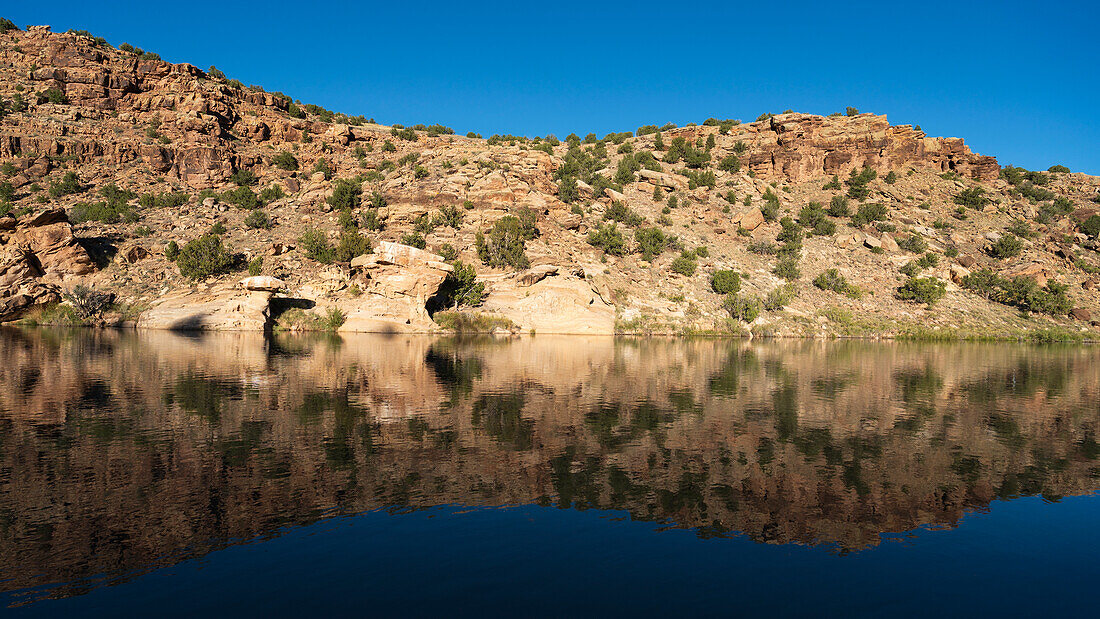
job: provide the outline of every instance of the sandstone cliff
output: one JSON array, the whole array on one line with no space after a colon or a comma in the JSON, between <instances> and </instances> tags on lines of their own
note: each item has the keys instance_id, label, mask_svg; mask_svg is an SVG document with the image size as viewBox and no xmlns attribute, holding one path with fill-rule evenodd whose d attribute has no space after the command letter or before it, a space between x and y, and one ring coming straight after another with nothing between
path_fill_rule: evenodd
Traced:
<instances>
[{"instance_id":1,"label":"sandstone cliff","mask_svg":"<svg viewBox=\"0 0 1100 619\"><path fill-rule=\"evenodd\" d=\"M438 329L433 302L457 261L473 266L484 289L483 302L459 311L491 315L521 331L598 333L627 332L855 335L937 333L1006 336L1051 329L1091 338L1100 309L1096 226L1092 226L1100 180L1080 173L1002 170L993 157L973 154L961 139L929 137L917 127L890 125L884 115L775 114L751 122L719 121L577 139L457 136L444 127L396 128L338 114L149 54L117 50L90 37L38 27L0 34L0 160L3 166L1 209L14 213L29 231L37 217L53 217L57 246L32 259L25 243L4 241L1 320L16 319L79 283L113 293L130 312L154 311L137 324L248 328L270 323L285 306L342 310L348 330L427 331ZM190 279L165 253L171 243L181 247L214 229L236 256L208 278ZM530 218L518 257L509 264L478 250L477 239L508 216ZM1066 287L1039 311L1020 294L987 289L966 278L974 272ZM245 264L287 283L268 306L234 304ZM309 252L302 235L314 230L335 247L354 229L378 250L355 259L365 242L334 257ZM913 277L942 287L942 298L932 306L901 299ZM180 323L167 308L192 302L224 317ZM729 269L742 275L737 299L713 291L711 276ZM800 226L802 238L774 254L785 216ZM858 296L811 284L831 267ZM388 260L397 246L422 245L427 253L410 265ZM754 316L730 309L756 300L761 311ZM70 213L74 242L56 214L56 208Z\"/></svg>"}]
</instances>

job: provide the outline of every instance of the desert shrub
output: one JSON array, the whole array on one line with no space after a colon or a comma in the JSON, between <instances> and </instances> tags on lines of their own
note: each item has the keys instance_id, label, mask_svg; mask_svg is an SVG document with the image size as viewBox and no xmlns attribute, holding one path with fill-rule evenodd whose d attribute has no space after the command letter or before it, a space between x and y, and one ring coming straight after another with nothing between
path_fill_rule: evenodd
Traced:
<instances>
[{"instance_id":1,"label":"desert shrub","mask_svg":"<svg viewBox=\"0 0 1100 619\"><path fill-rule=\"evenodd\" d=\"M797 297L798 289L796 285L789 283L777 287L771 290L766 296L763 301L763 308L768 311L776 311L782 309L788 305Z\"/></svg>"},{"instance_id":2,"label":"desert shrub","mask_svg":"<svg viewBox=\"0 0 1100 619\"><path fill-rule=\"evenodd\" d=\"M517 269L526 269L530 264L525 252L525 241L535 237L536 232L532 226L527 224L519 217L511 215L507 215L496 221L487 235L479 231L476 236L475 243L479 257L483 263L489 266L498 268L511 267Z\"/></svg>"},{"instance_id":3,"label":"desert shrub","mask_svg":"<svg viewBox=\"0 0 1100 619\"><path fill-rule=\"evenodd\" d=\"M76 173L69 171L59 180L55 181L51 181L48 192L50 196L56 198L77 193L84 191L84 187L80 182L79 178Z\"/></svg>"},{"instance_id":4,"label":"desert shrub","mask_svg":"<svg viewBox=\"0 0 1100 619\"><path fill-rule=\"evenodd\" d=\"M1001 260L1013 258L1018 256L1022 253L1023 247L1023 243L1021 239L1011 234L1006 234L988 247L987 252L990 256Z\"/></svg>"},{"instance_id":5,"label":"desert shrub","mask_svg":"<svg viewBox=\"0 0 1100 619\"><path fill-rule=\"evenodd\" d=\"M182 192L164 192L160 193L152 193L142 194L139 198L139 205L145 208L173 208L181 206L187 203L190 199L190 195ZM127 200L133 198L128 196Z\"/></svg>"},{"instance_id":6,"label":"desert shrub","mask_svg":"<svg viewBox=\"0 0 1100 619\"><path fill-rule=\"evenodd\" d=\"M52 87L40 93L40 100L43 100L53 104L68 104L69 100L65 94L60 88Z\"/></svg>"},{"instance_id":7,"label":"desert shrub","mask_svg":"<svg viewBox=\"0 0 1100 619\"><path fill-rule=\"evenodd\" d=\"M272 227L272 223L267 213L259 209L257 209L250 212L243 222L248 228L255 229L267 229Z\"/></svg>"},{"instance_id":8,"label":"desert shrub","mask_svg":"<svg viewBox=\"0 0 1100 619\"><path fill-rule=\"evenodd\" d=\"M178 243L174 240L168 242L165 247L164 254L166 259L170 261L174 261L178 258L180 251Z\"/></svg>"},{"instance_id":9,"label":"desert shrub","mask_svg":"<svg viewBox=\"0 0 1100 619\"><path fill-rule=\"evenodd\" d=\"M839 176L834 174L831 180L821 187L824 190L839 190L842 188Z\"/></svg>"},{"instance_id":10,"label":"desert shrub","mask_svg":"<svg viewBox=\"0 0 1100 619\"><path fill-rule=\"evenodd\" d=\"M671 271L690 277L695 273L697 266L694 254L685 252L673 260L671 267Z\"/></svg>"},{"instance_id":11,"label":"desert shrub","mask_svg":"<svg viewBox=\"0 0 1100 619\"><path fill-rule=\"evenodd\" d=\"M252 189L246 186L241 186L234 189L225 191L221 195L221 200L228 204L232 204L241 209L254 209L258 208L262 205L259 198Z\"/></svg>"},{"instance_id":12,"label":"desert shrub","mask_svg":"<svg viewBox=\"0 0 1100 619\"><path fill-rule=\"evenodd\" d=\"M5 34L10 31L19 31L19 28L10 20L6 18L0 18L0 34Z\"/></svg>"},{"instance_id":13,"label":"desert shrub","mask_svg":"<svg viewBox=\"0 0 1100 619\"><path fill-rule=\"evenodd\" d=\"M476 306L481 304L485 295L485 288L483 283L476 281L476 273L474 267L459 260L453 260L452 265L453 269L441 286L437 300L442 307L449 307L456 308L461 305L470 306Z\"/></svg>"},{"instance_id":14,"label":"desert shrub","mask_svg":"<svg viewBox=\"0 0 1100 619\"><path fill-rule=\"evenodd\" d=\"M615 201L610 204L605 211L604 218L608 220L616 221L632 227L636 227L645 223L645 219L640 215L621 202Z\"/></svg>"},{"instance_id":15,"label":"desert shrub","mask_svg":"<svg viewBox=\"0 0 1100 619\"><path fill-rule=\"evenodd\" d=\"M954 197L954 202L962 206L975 209L980 209L990 202L989 198L985 196L985 192L982 187L976 186L962 191Z\"/></svg>"},{"instance_id":16,"label":"desert shrub","mask_svg":"<svg viewBox=\"0 0 1100 619\"><path fill-rule=\"evenodd\" d=\"M897 241L899 248L912 253L921 253L927 250L927 243L918 233L911 233L907 236L902 238Z\"/></svg>"},{"instance_id":17,"label":"desert shrub","mask_svg":"<svg viewBox=\"0 0 1100 619\"><path fill-rule=\"evenodd\" d=\"M827 210L828 214L834 217L845 217L850 215L849 201L847 197L839 195L833 197Z\"/></svg>"},{"instance_id":18,"label":"desert shrub","mask_svg":"<svg viewBox=\"0 0 1100 619\"><path fill-rule=\"evenodd\" d=\"M353 258L370 252L372 248L371 241L355 230L344 230L341 234L339 242L333 251L333 257L335 261L342 262L350 262Z\"/></svg>"},{"instance_id":19,"label":"desert shrub","mask_svg":"<svg viewBox=\"0 0 1100 619\"><path fill-rule=\"evenodd\" d=\"M137 221L137 215L126 202L114 201L102 201L100 202L82 202L75 205L69 210L69 218L74 223L82 223L90 221L113 224L124 221L130 223Z\"/></svg>"},{"instance_id":20,"label":"desert shrub","mask_svg":"<svg viewBox=\"0 0 1100 619\"><path fill-rule=\"evenodd\" d=\"M661 229L654 227L648 228L639 228L635 231L634 236L635 242L638 248L638 252L642 254L644 260L651 261L662 253L667 247L669 240Z\"/></svg>"},{"instance_id":21,"label":"desert shrub","mask_svg":"<svg viewBox=\"0 0 1100 619\"><path fill-rule=\"evenodd\" d=\"M1094 239L1100 238L1100 215L1092 215L1078 225L1081 232Z\"/></svg>"},{"instance_id":22,"label":"desert shrub","mask_svg":"<svg viewBox=\"0 0 1100 619\"><path fill-rule=\"evenodd\" d=\"M408 141L417 141L418 137L414 129L408 128L403 128L393 127L391 130L391 136Z\"/></svg>"},{"instance_id":23,"label":"desert shrub","mask_svg":"<svg viewBox=\"0 0 1100 619\"><path fill-rule=\"evenodd\" d=\"M277 185L272 185L262 189L258 197L259 201L265 205L282 198L286 196L281 187Z\"/></svg>"},{"instance_id":24,"label":"desert shrub","mask_svg":"<svg viewBox=\"0 0 1100 619\"><path fill-rule=\"evenodd\" d=\"M250 170L244 169L236 171L231 175L229 180L241 187L248 186L252 186L258 184L258 179L254 173Z\"/></svg>"},{"instance_id":25,"label":"desert shrub","mask_svg":"<svg viewBox=\"0 0 1100 619\"><path fill-rule=\"evenodd\" d=\"M819 289L832 291L853 298L857 298L862 295L859 288L852 285L847 280L837 269L831 268L821 273L818 277L813 280L813 285Z\"/></svg>"},{"instance_id":26,"label":"desert shrub","mask_svg":"<svg viewBox=\"0 0 1100 619\"><path fill-rule=\"evenodd\" d=\"M853 117L859 115L860 111L856 108L849 105L846 109L845 114L849 117Z\"/></svg>"},{"instance_id":27,"label":"desert shrub","mask_svg":"<svg viewBox=\"0 0 1100 619\"><path fill-rule=\"evenodd\" d=\"M861 204L856 213L851 216L851 225L854 227L862 227L873 222L886 220L887 216L887 210L884 205L877 203Z\"/></svg>"},{"instance_id":28,"label":"desert shrub","mask_svg":"<svg viewBox=\"0 0 1100 619\"><path fill-rule=\"evenodd\" d=\"M892 170L883 177L884 182L888 184L892 184L896 183L897 177L896 173Z\"/></svg>"},{"instance_id":29,"label":"desert shrub","mask_svg":"<svg viewBox=\"0 0 1100 619\"><path fill-rule=\"evenodd\" d=\"M446 205L441 207L436 220L440 225L457 229L461 227L465 217L465 213L454 205Z\"/></svg>"},{"instance_id":30,"label":"desert shrub","mask_svg":"<svg viewBox=\"0 0 1100 619\"><path fill-rule=\"evenodd\" d=\"M115 294L107 292L95 290L85 285L79 284L62 296L71 305L80 318L87 319L97 317L112 307L115 300Z\"/></svg>"},{"instance_id":31,"label":"desert shrub","mask_svg":"<svg viewBox=\"0 0 1100 619\"><path fill-rule=\"evenodd\" d=\"M1013 223L1007 230L1010 233L1022 238L1033 238L1037 235L1025 221L1019 220Z\"/></svg>"},{"instance_id":32,"label":"desert shrub","mask_svg":"<svg viewBox=\"0 0 1100 619\"><path fill-rule=\"evenodd\" d=\"M424 236L418 232L409 232L404 234L403 234L399 241L401 244L420 249L426 249L426 240Z\"/></svg>"},{"instance_id":33,"label":"desert shrub","mask_svg":"<svg viewBox=\"0 0 1100 619\"><path fill-rule=\"evenodd\" d=\"M321 172L324 176L326 180L332 180L335 171L333 167L329 164L325 158L319 158L315 164L312 173Z\"/></svg>"},{"instance_id":34,"label":"desert shrub","mask_svg":"<svg viewBox=\"0 0 1100 619\"><path fill-rule=\"evenodd\" d=\"M934 277L910 277L905 283L896 289L896 297L901 300L918 302L932 305L946 295L946 283Z\"/></svg>"},{"instance_id":35,"label":"desert shrub","mask_svg":"<svg viewBox=\"0 0 1100 619\"><path fill-rule=\"evenodd\" d=\"M736 294L732 294L727 296L723 302L723 308L735 319L743 322L750 323L754 321L759 316L761 308L761 303L759 299L755 297L744 297Z\"/></svg>"},{"instance_id":36,"label":"desert shrub","mask_svg":"<svg viewBox=\"0 0 1100 619\"><path fill-rule=\"evenodd\" d=\"M373 231L382 231L384 224L376 209L371 209L362 214L362 228Z\"/></svg>"},{"instance_id":37,"label":"desert shrub","mask_svg":"<svg viewBox=\"0 0 1100 619\"><path fill-rule=\"evenodd\" d=\"M227 272L235 265L236 259L222 241L221 237L215 234L206 234L185 244L179 251L176 262L181 274L189 278L197 280Z\"/></svg>"},{"instance_id":38,"label":"desert shrub","mask_svg":"<svg viewBox=\"0 0 1100 619\"><path fill-rule=\"evenodd\" d=\"M1048 172L1055 173L1069 173L1072 171L1066 166L1062 165L1054 165L1048 168Z\"/></svg>"},{"instance_id":39,"label":"desert shrub","mask_svg":"<svg viewBox=\"0 0 1100 619\"><path fill-rule=\"evenodd\" d=\"M709 170L698 170L684 169L680 172L689 179L688 188L693 190L699 187L703 187L714 188L717 183L717 179L713 171Z\"/></svg>"},{"instance_id":40,"label":"desert shrub","mask_svg":"<svg viewBox=\"0 0 1100 619\"><path fill-rule=\"evenodd\" d=\"M285 151L281 151L273 157L273 164L280 169L288 171L299 170L299 164L297 158L289 152Z\"/></svg>"},{"instance_id":41,"label":"desert shrub","mask_svg":"<svg viewBox=\"0 0 1100 619\"><path fill-rule=\"evenodd\" d=\"M561 201L568 204L576 201L579 197L579 190L576 177L571 176L567 176L560 179L558 185L558 196Z\"/></svg>"},{"instance_id":42,"label":"desert shrub","mask_svg":"<svg viewBox=\"0 0 1100 619\"><path fill-rule=\"evenodd\" d=\"M771 242L765 241L755 241L748 244L748 249L751 253L763 255L775 255L778 251L778 246Z\"/></svg>"},{"instance_id":43,"label":"desert shrub","mask_svg":"<svg viewBox=\"0 0 1100 619\"><path fill-rule=\"evenodd\" d=\"M714 292L725 295L739 292L741 287L741 274L732 270L717 270L712 274L711 281L711 287Z\"/></svg>"},{"instance_id":44,"label":"desert shrub","mask_svg":"<svg viewBox=\"0 0 1100 619\"><path fill-rule=\"evenodd\" d=\"M870 194L870 190L868 184L877 177L877 172L871 168L865 167L859 172L853 169L845 182L849 187L848 196L857 200L862 200L867 198Z\"/></svg>"},{"instance_id":45,"label":"desert shrub","mask_svg":"<svg viewBox=\"0 0 1100 619\"><path fill-rule=\"evenodd\" d=\"M776 220L778 216L780 208L779 197L768 188L763 196L765 203L761 208L761 212L765 220L771 222ZM747 195L745 199L749 199Z\"/></svg>"},{"instance_id":46,"label":"desert shrub","mask_svg":"<svg viewBox=\"0 0 1100 619\"><path fill-rule=\"evenodd\" d=\"M256 256L248 262L247 270L250 276L257 276L261 274L263 265L263 256Z\"/></svg>"},{"instance_id":47,"label":"desert shrub","mask_svg":"<svg viewBox=\"0 0 1100 619\"><path fill-rule=\"evenodd\" d=\"M915 263L922 269L932 268L939 265L939 256L931 252L927 252L918 259Z\"/></svg>"},{"instance_id":48,"label":"desert shrub","mask_svg":"<svg viewBox=\"0 0 1100 619\"><path fill-rule=\"evenodd\" d=\"M820 203L816 202L811 202L800 209L797 220L800 225L808 229L812 229L819 225L822 221L827 221L827 213Z\"/></svg>"},{"instance_id":49,"label":"desert shrub","mask_svg":"<svg viewBox=\"0 0 1100 619\"><path fill-rule=\"evenodd\" d=\"M798 258L794 256L782 256L777 261L772 273L781 278L791 281L797 280L802 275L798 266Z\"/></svg>"},{"instance_id":50,"label":"desert shrub","mask_svg":"<svg viewBox=\"0 0 1100 619\"><path fill-rule=\"evenodd\" d=\"M964 277L961 283L962 287L995 302L1016 307L1025 312L1034 312L1055 315L1064 315L1073 308L1072 300L1067 297L1066 292L1069 286L1050 280L1041 288L1033 278L1020 276L1011 279L1003 277L988 269L982 269Z\"/></svg>"},{"instance_id":51,"label":"desert shrub","mask_svg":"<svg viewBox=\"0 0 1100 619\"><path fill-rule=\"evenodd\" d=\"M348 210L357 208L361 205L362 183L357 179L339 179L335 182L333 193L326 200L329 205L338 210Z\"/></svg>"},{"instance_id":52,"label":"desert shrub","mask_svg":"<svg viewBox=\"0 0 1100 619\"><path fill-rule=\"evenodd\" d=\"M310 228L303 233L299 239L299 244L304 251L307 257L323 264L331 264L335 258L335 253L325 234L321 231L315 228Z\"/></svg>"},{"instance_id":53,"label":"desert shrub","mask_svg":"<svg viewBox=\"0 0 1100 619\"><path fill-rule=\"evenodd\" d=\"M741 163L740 158L736 155L730 154L720 160L717 166L719 170L734 173L739 171L741 167Z\"/></svg>"},{"instance_id":54,"label":"desert shrub","mask_svg":"<svg viewBox=\"0 0 1100 619\"><path fill-rule=\"evenodd\" d=\"M589 232L587 241L590 245L602 249L605 253L618 256L624 255L625 247L625 242L620 231L615 223L601 223L599 227Z\"/></svg>"}]
</instances>

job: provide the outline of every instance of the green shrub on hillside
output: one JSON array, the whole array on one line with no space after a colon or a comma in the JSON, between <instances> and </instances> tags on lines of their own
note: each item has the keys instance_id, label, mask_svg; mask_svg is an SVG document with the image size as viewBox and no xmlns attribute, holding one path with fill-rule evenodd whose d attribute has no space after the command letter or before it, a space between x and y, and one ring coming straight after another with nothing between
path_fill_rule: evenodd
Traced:
<instances>
[{"instance_id":1,"label":"green shrub on hillside","mask_svg":"<svg viewBox=\"0 0 1100 619\"><path fill-rule=\"evenodd\" d=\"M711 281L711 288L716 293L725 295L739 292L741 287L741 274L732 270L717 270L712 274Z\"/></svg>"},{"instance_id":2,"label":"green shrub on hillside","mask_svg":"<svg viewBox=\"0 0 1100 619\"><path fill-rule=\"evenodd\" d=\"M905 283L896 289L896 297L901 300L918 302L932 305L946 295L946 283L934 277L910 277Z\"/></svg>"},{"instance_id":3,"label":"green shrub on hillside","mask_svg":"<svg viewBox=\"0 0 1100 619\"><path fill-rule=\"evenodd\" d=\"M321 231L315 228L310 228L303 233L299 239L299 244L307 257L323 264L331 264L335 259L335 252L328 240L327 236Z\"/></svg>"},{"instance_id":4,"label":"green shrub on hillside","mask_svg":"<svg viewBox=\"0 0 1100 619\"><path fill-rule=\"evenodd\" d=\"M299 170L299 163L296 157L288 151L281 151L273 157L272 163L280 169L288 171Z\"/></svg>"},{"instance_id":5,"label":"green shrub on hillside","mask_svg":"<svg viewBox=\"0 0 1100 619\"><path fill-rule=\"evenodd\" d=\"M611 255L620 256L624 254L625 250L625 242L622 234L615 223L602 223L597 228L590 231L587 238L587 242L592 246L600 248L606 253Z\"/></svg>"},{"instance_id":6,"label":"green shrub on hillside","mask_svg":"<svg viewBox=\"0 0 1100 619\"><path fill-rule=\"evenodd\" d=\"M513 215L507 215L496 221L487 235L479 231L476 236L475 243L479 257L483 263L489 266L498 268L511 267L515 269L526 269L530 264L525 252L525 241L535 237L537 232L532 222L528 223Z\"/></svg>"},{"instance_id":7,"label":"green shrub on hillside","mask_svg":"<svg viewBox=\"0 0 1100 619\"><path fill-rule=\"evenodd\" d=\"M179 251L176 262L181 274L189 278L197 280L227 272L233 268L236 262L236 258L223 243L220 236L212 234L206 234L185 244Z\"/></svg>"},{"instance_id":8,"label":"green shrub on hillside","mask_svg":"<svg viewBox=\"0 0 1100 619\"><path fill-rule=\"evenodd\" d=\"M1010 234L1006 234L988 247L987 252L991 257L1003 260L1013 258L1018 256L1022 253L1023 247L1023 242L1017 236Z\"/></svg>"},{"instance_id":9,"label":"green shrub on hillside","mask_svg":"<svg viewBox=\"0 0 1100 619\"><path fill-rule=\"evenodd\" d=\"M759 299L755 297L744 297L734 294L727 296L723 303L723 307L733 318L743 322L750 323L754 321L759 315L761 308L761 304Z\"/></svg>"},{"instance_id":10,"label":"green shrub on hillside","mask_svg":"<svg viewBox=\"0 0 1100 619\"><path fill-rule=\"evenodd\" d=\"M1019 276L1010 279L1003 277L988 269L982 269L964 277L961 283L962 287L995 302L1016 307L1023 311L1055 315L1066 315L1073 307L1072 300L1067 297L1068 286L1050 279L1045 286L1040 287L1034 278Z\"/></svg>"}]
</instances>

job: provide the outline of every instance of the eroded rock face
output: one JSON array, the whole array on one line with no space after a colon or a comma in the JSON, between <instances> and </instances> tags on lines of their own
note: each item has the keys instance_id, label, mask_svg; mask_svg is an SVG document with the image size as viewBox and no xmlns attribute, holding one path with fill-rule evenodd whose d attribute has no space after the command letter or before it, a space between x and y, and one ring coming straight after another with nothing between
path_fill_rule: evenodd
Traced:
<instances>
[{"instance_id":1,"label":"eroded rock face","mask_svg":"<svg viewBox=\"0 0 1100 619\"><path fill-rule=\"evenodd\" d=\"M587 281L556 267L548 268L544 266L535 268L492 284L490 291L480 311L508 318L522 330L550 334L573 334L610 335L614 333L615 311L593 289Z\"/></svg>"},{"instance_id":2,"label":"eroded rock face","mask_svg":"<svg viewBox=\"0 0 1100 619\"><path fill-rule=\"evenodd\" d=\"M230 284L223 284L204 290L188 290L169 295L157 300L153 307L142 313L137 322L138 328L177 330L182 331L263 331L270 325L270 308L271 292L260 290L242 290Z\"/></svg>"},{"instance_id":3,"label":"eroded rock face","mask_svg":"<svg viewBox=\"0 0 1100 619\"><path fill-rule=\"evenodd\" d=\"M832 118L807 114L790 113L777 115L767 120L750 124L752 154L747 159L748 167L760 176L781 177L797 182L823 175L847 175L851 170L870 167L882 173L909 164L932 167L942 172L955 172L978 180L991 180L997 178L1000 168L995 158L972 153L961 138L932 138L910 125L891 126L884 115L863 114L853 118L844 117Z\"/></svg>"},{"instance_id":4,"label":"eroded rock face","mask_svg":"<svg viewBox=\"0 0 1100 619\"><path fill-rule=\"evenodd\" d=\"M428 300L436 294L452 268L441 256L426 251L392 242L380 242L372 254L360 256L351 262L352 278L363 292L359 297L342 302L339 306L347 318L340 330L347 332L427 332L438 328L426 310Z\"/></svg>"},{"instance_id":5,"label":"eroded rock face","mask_svg":"<svg viewBox=\"0 0 1100 619\"><path fill-rule=\"evenodd\" d=\"M74 238L70 224L63 209L52 209L31 214L18 219L9 216L0 219L0 321L16 320L34 307L60 302L63 283L71 277L87 274L95 269L94 263L87 252Z\"/></svg>"}]
</instances>

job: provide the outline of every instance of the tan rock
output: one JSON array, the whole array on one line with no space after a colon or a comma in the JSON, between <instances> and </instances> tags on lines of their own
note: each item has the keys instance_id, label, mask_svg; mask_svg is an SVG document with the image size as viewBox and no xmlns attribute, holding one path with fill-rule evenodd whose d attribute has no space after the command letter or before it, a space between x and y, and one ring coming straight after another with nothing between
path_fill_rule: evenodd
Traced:
<instances>
[{"instance_id":1,"label":"tan rock","mask_svg":"<svg viewBox=\"0 0 1100 619\"><path fill-rule=\"evenodd\" d=\"M270 276L252 276L242 279L240 282L241 286L247 290L254 291L258 291L277 292L287 286L283 280Z\"/></svg>"}]
</instances>

